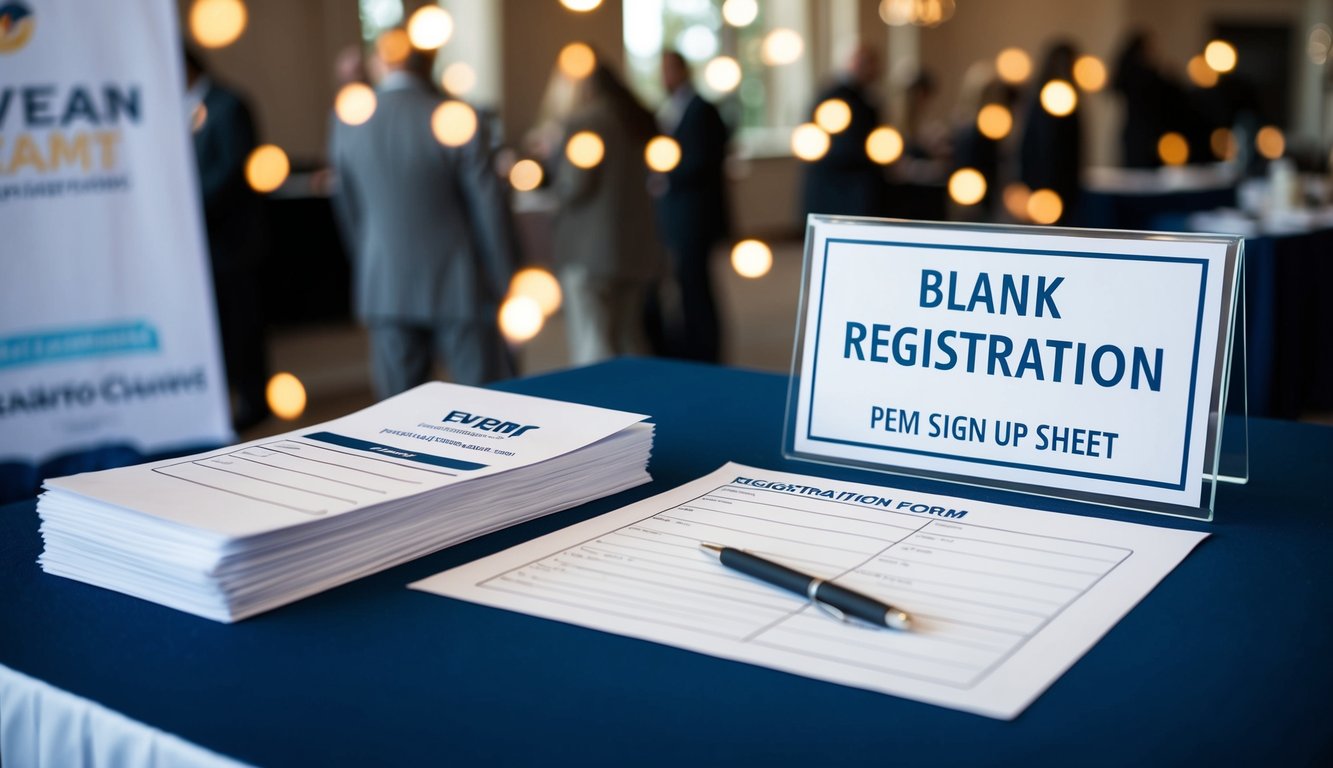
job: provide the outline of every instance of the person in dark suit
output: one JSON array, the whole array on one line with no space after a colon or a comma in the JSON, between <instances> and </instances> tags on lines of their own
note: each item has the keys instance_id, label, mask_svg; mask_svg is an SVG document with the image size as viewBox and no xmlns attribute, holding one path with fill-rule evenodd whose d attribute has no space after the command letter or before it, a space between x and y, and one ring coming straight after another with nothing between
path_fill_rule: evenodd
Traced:
<instances>
[{"instance_id":1,"label":"person in dark suit","mask_svg":"<svg viewBox=\"0 0 1333 768\"><path fill-rule=\"evenodd\" d=\"M657 115L660 129L678 143L682 154L676 167L667 172L656 203L661 234L670 254L680 297L680 320L677 327L666 327L666 352L673 356L714 363L721 360L721 330L710 270L710 256L714 246L729 235L729 211L724 170L729 132L716 107L698 95L691 84L689 69L683 56L672 50L662 55L660 74L669 98Z\"/></svg>"},{"instance_id":2,"label":"person in dark suit","mask_svg":"<svg viewBox=\"0 0 1333 768\"><path fill-rule=\"evenodd\" d=\"M428 381L435 356L442 359L452 380L473 386L513 375L513 363L498 327L497 313L517 263L506 194L492 168L485 124L479 120L472 138L458 148L442 144L432 132L432 117L441 100L427 79L429 61L415 53L400 61L384 63L388 71L378 85L376 111L366 123L341 131L331 152L338 183L337 210L352 241L355 311L369 329L373 385L382 399Z\"/></svg>"},{"instance_id":3,"label":"person in dark suit","mask_svg":"<svg viewBox=\"0 0 1333 768\"><path fill-rule=\"evenodd\" d=\"M870 88L879 76L879 58L874 49L867 46L858 46L849 57L845 70L836 83L819 94L811 111L829 99L837 99L846 103L851 111L850 123L845 129L832 135L828 151L822 158L808 165L803 184L804 212L809 213L839 215L882 216L886 192L883 170L868 157L865 140L880 123L880 114L870 94Z\"/></svg>"},{"instance_id":4,"label":"person in dark suit","mask_svg":"<svg viewBox=\"0 0 1333 768\"><path fill-rule=\"evenodd\" d=\"M233 399L233 426L239 432L261 422L269 413L265 393L268 371L259 283L259 269L267 245L262 202L245 178L245 165L257 142L250 110L241 96L213 81L197 53L185 50L188 106L193 128L193 141L203 202L216 306L225 368Z\"/></svg>"},{"instance_id":5,"label":"person in dark suit","mask_svg":"<svg viewBox=\"0 0 1333 768\"><path fill-rule=\"evenodd\" d=\"M1062 203L1062 213L1057 223L1068 223L1076 214L1080 193L1080 180L1083 156L1080 110L1076 108L1067 115L1057 116L1047 111L1041 104L1040 93L1045 84L1057 79L1073 84L1073 64L1077 56L1073 44L1058 41L1049 48L1038 76L1034 81L1026 108L1019 150L1019 179L1032 190L1051 189L1058 195Z\"/></svg>"},{"instance_id":6,"label":"person in dark suit","mask_svg":"<svg viewBox=\"0 0 1333 768\"><path fill-rule=\"evenodd\" d=\"M1154 60L1151 35L1145 30L1135 30L1126 40L1117 58L1112 87L1123 96L1124 118L1121 134L1121 166L1135 168L1153 168L1161 165L1157 147L1160 137L1170 129L1168 115L1172 110L1172 103L1183 102L1183 94L1160 73Z\"/></svg>"}]
</instances>

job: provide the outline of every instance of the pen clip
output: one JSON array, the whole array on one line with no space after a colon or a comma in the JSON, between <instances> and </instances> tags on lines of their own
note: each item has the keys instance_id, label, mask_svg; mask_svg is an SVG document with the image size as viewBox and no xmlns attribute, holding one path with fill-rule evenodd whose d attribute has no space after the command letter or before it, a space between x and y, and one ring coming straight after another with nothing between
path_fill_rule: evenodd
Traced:
<instances>
[{"instance_id":1,"label":"pen clip","mask_svg":"<svg viewBox=\"0 0 1333 768\"><path fill-rule=\"evenodd\" d=\"M822 612L840 622L845 623L850 623L850 620L843 611L825 602L818 599L817 594L818 589L821 584L825 583L826 579L814 578L809 583L806 590L807 598L812 605Z\"/></svg>"}]
</instances>

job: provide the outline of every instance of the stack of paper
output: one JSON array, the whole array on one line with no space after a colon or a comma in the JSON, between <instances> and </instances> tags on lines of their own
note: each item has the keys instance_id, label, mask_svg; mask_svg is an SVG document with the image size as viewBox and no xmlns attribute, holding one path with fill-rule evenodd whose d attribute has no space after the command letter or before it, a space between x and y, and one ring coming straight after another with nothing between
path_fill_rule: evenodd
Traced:
<instances>
[{"instance_id":1,"label":"stack of paper","mask_svg":"<svg viewBox=\"0 0 1333 768\"><path fill-rule=\"evenodd\" d=\"M219 621L236 621L474 537L647 482L653 429L640 415L444 383L430 383L341 419L278 436L190 457L51 480L37 505L45 547L39 561L46 572L101 586Z\"/></svg>"}]
</instances>

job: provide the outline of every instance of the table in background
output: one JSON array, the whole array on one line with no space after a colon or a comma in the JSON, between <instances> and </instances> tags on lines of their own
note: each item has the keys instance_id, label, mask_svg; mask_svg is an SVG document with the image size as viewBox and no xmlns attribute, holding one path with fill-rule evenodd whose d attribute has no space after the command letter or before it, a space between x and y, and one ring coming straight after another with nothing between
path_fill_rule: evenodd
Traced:
<instances>
[{"instance_id":1,"label":"table in background","mask_svg":"<svg viewBox=\"0 0 1333 768\"><path fill-rule=\"evenodd\" d=\"M1103 229L1145 230L1150 231L1158 228L1158 218L1165 214L1184 214L1235 205L1237 200L1236 181L1228 170L1209 167L1185 167L1150 169L1100 167L1089 169L1085 176L1078 209L1074 214L1073 223L1078 226Z\"/></svg>"},{"instance_id":2,"label":"table in background","mask_svg":"<svg viewBox=\"0 0 1333 768\"><path fill-rule=\"evenodd\" d=\"M0 510L0 664L230 757L260 765L593 763L619 765L888 763L910 765L979 764L1333 764L1333 727L1325 711L1333 691L1333 502L1328 475L1333 463L1333 428L1259 420L1251 427L1252 483L1221 488L1215 525L1104 510L1098 516L1213 531L1208 539L1021 716L1004 722L409 590L405 584L659 492L735 460L762 467L1059 510L1075 508L1066 502L786 461L779 449L788 379L783 376L653 360L626 360L505 384L503 389L652 414L657 425L652 484L463 544L229 627L39 571L37 520L30 500Z\"/></svg>"}]
</instances>

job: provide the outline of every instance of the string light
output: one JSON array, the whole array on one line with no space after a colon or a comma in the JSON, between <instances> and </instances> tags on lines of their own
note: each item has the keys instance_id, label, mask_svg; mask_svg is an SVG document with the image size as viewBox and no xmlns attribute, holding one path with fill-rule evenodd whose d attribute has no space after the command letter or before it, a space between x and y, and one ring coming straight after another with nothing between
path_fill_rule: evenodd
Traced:
<instances>
[{"instance_id":1,"label":"string light","mask_svg":"<svg viewBox=\"0 0 1333 768\"><path fill-rule=\"evenodd\" d=\"M470 93L476 85L477 77L475 70L466 62L458 61L447 66L441 75L441 82L446 92L455 95L464 96Z\"/></svg>"},{"instance_id":2,"label":"string light","mask_svg":"<svg viewBox=\"0 0 1333 768\"><path fill-rule=\"evenodd\" d=\"M800 159L809 162L817 161L826 154L830 145L830 137L826 132L813 123L806 123L796 127L792 132L791 141L791 147L794 155Z\"/></svg>"},{"instance_id":3,"label":"string light","mask_svg":"<svg viewBox=\"0 0 1333 768\"><path fill-rule=\"evenodd\" d=\"M679 164L681 157L681 147L675 140L667 136L656 136L648 142L645 148L645 161L650 169L659 173L665 173L671 171Z\"/></svg>"},{"instance_id":4,"label":"string light","mask_svg":"<svg viewBox=\"0 0 1333 768\"><path fill-rule=\"evenodd\" d=\"M604 144L600 136L590 131L580 131L570 137L565 148L566 156L573 165L583 170L591 169L597 166L603 160L605 149Z\"/></svg>"},{"instance_id":5,"label":"string light","mask_svg":"<svg viewBox=\"0 0 1333 768\"><path fill-rule=\"evenodd\" d=\"M1020 48L1012 47L1001 50L997 55L995 64L997 72L1001 79L1010 84L1020 84L1026 81L1031 74L1032 64L1029 55Z\"/></svg>"},{"instance_id":6,"label":"string light","mask_svg":"<svg viewBox=\"0 0 1333 768\"><path fill-rule=\"evenodd\" d=\"M1073 112L1077 105L1077 93L1071 84L1063 80L1055 79L1046 83L1040 91L1040 100L1043 108L1052 115L1058 117L1067 116Z\"/></svg>"},{"instance_id":7,"label":"string light","mask_svg":"<svg viewBox=\"0 0 1333 768\"><path fill-rule=\"evenodd\" d=\"M525 192L537 189L543 181L544 173L540 164L531 159L522 159L515 163L510 170L508 176L510 183L516 190Z\"/></svg>"},{"instance_id":8,"label":"string light","mask_svg":"<svg viewBox=\"0 0 1333 768\"><path fill-rule=\"evenodd\" d=\"M498 322L502 334L511 343L520 344L530 340L540 333L544 324L544 317L540 306L536 300L528 296L520 295L510 295L501 305L498 316Z\"/></svg>"},{"instance_id":9,"label":"string light","mask_svg":"<svg viewBox=\"0 0 1333 768\"><path fill-rule=\"evenodd\" d=\"M377 107L377 98L373 89L364 83L349 83L340 89L335 99L334 111L336 115L341 122L350 126L362 125L372 117Z\"/></svg>"},{"instance_id":10,"label":"string light","mask_svg":"<svg viewBox=\"0 0 1333 768\"><path fill-rule=\"evenodd\" d=\"M846 129L850 124L852 115L850 106L844 101L840 99L829 99L819 104L814 111L814 122L824 131L831 134L836 134Z\"/></svg>"},{"instance_id":11,"label":"string light","mask_svg":"<svg viewBox=\"0 0 1333 768\"><path fill-rule=\"evenodd\" d=\"M1012 131L1013 119L1012 114L1008 108L999 104L987 104L981 108L978 113L976 123L978 131L987 138L996 141L1004 139Z\"/></svg>"},{"instance_id":12,"label":"string light","mask_svg":"<svg viewBox=\"0 0 1333 768\"><path fill-rule=\"evenodd\" d=\"M448 42L454 31L454 23L451 15L443 8L436 5L426 5L416 10L409 19L407 26L407 33L412 46L420 50L429 51L437 50Z\"/></svg>"},{"instance_id":13,"label":"string light","mask_svg":"<svg viewBox=\"0 0 1333 768\"><path fill-rule=\"evenodd\" d=\"M543 317L549 317L559 309L562 303L562 292L557 280L548 270L538 267L530 267L521 270L515 274L511 281L509 295L514 296L525 296L536 302Z\"/></svg>"},{"instance_id":14,"label":"string light","mask_svg":"<svg viewBox=\"0 0 1333 768\"><path fill-rule=\"evenodd\" d=\"M203 47L212 49L223 48L233 43L242 35L248 23L248 11L242 0L195 0L189 12L189 28L196 42Z\"/></svg>"},{"instance_id":15,"label":"string light","mask_svg":"<svg viewBox=\"0 0 1333 768\"><path fill-rule=\"evenodd\" d=\"M1228 73L1234 70L1237 64L1237 53L1235 48L1228 42L1221 40L1212 40L1205 47L1203 56L1208 67L1220 74Z\"/></svg>"},{"instance_id":16,"label":"string light","mask_svg":"<svg viewBox=\"0 0 1333 768\"><path fill-rule=\"evenodd\" d=\"M1259 129L1255 137L1255 146L1260 155L1269 160L1275 160L1281 158L1285 151L1285 138L1282 131L1275 126L1269 125Z\"/></svg>"},{"instance_id":17,"label":"string light","mask_svg":"<svg viewBox=\"0 0 1333 768\"><path fill-rule=\"evenodd\" d=\"M390 29L383 34L376 40L376 49L381 59L388 64L398 64L405 61L411 50L411 42L407 33L401 29Z\"/></svg>"},{"instance_id":18,"label":"string light","mask_svg":"<svg viewBox=\"0 0 1333 768\"><path fill-rule=\"evenodd\" d=\"M302 382L293 374L281 371L270 378L266 387L266 400L271 412L280 419L289 421L297 419L303 414L307 404L307 392Z\"/></svg>"},{"instance_id":19,"label":"string light","mask_svg":"<svg viewBox=\"0 0 1333 768\"><path fill-rule=\"evenodd\" d=\"M731 252L731 263L734 270L740 276L753 279L766 275L771 269L773 261L772 251L768 245L758 239L746 239L736 243Z\"/></svg>"},{"instance_id":20,"label":"string light","mask_svg":"<svg viewBox=\"0 0 1333 768\"><path fill-rule=\"evenodd\" d=\"M896 161L902 154L904 147L904 142L900 133L894 128L887 126L881 126L871 131L866 140L866 154L874 162L881 165L887 165Z\"/></svg>"},{"instance_id":21,"label":"string light","mask_svg":"<svg viewBox=\"0 0 1333 768\"><path fill-rule=\"evenodd\" d=\"M1189 146L1184 136L1177 132L1167 132L1160 137L1157 146L1158 155L1163 164L1169 166L1175 166L1184 165L1189 159Z\"/></svg>"},{"instance_id":22,"label":"string light","mask_svg":"<svg viewBox=\"0 0 1333 768\"><path fill-rule=\"evenodd\" d=\"M731 26L738 28L743 28L754 22L758 15L759 8L756 0L725 0L722 6L722 13L724 21Z\"/></svg>"},{"instance_id":23,"label":"string light","mask_svg":"<svg viewBox=\"0 0 1333 768\"><path fill-rule=\"evenodd\" d=\"M972 168L961 168L953 173L948 180L948 192L953 202L966 206L975 205L985 197L987 186L985 178L980 172Z\"/></svg>"},{"instance_id":24,"label":"string light","mask_svg":"<svg viewBox=\"0 0 1333 768\"><path fill-rule=\"evenodd\" d=\"M1083 91L1093 93L1102 90L1107 80L1107 70L1102 61L1093 55L1083 55L1076 60L1073 67L1074 80Z\"/></svg>"},{"instance_id":25,"label":"string light","mask_svg":"<svg viewBox=\"0 0 1333 768\"><path fill-rule=\"evenodd\" d=\"M560 71L568 78L577 80L587 77L594 71L596 64L596 55L590 46L581 42L574 42L563 47L558 56L557 65Z\"/></svg>"},{"instance_id":26,"label":"string light","mask_svg":"<svg viewBox=\"0 0 1333 768\"><path fill-rule=\"evenodd\" d=\"M800 59L804 51L804 42L799 33L787 28L777 28L770 31L765 37L762 44L761 57L765 64L771 66L780 66L790 64Z\"/></svg>"},{"instance_id":27,"label":"string light","mask_svg":"<svg viewBox=\"0 0 1333 768\"><path fill-rule=\"evenodd\" d=\"M705 82L710 89L720 94L732 92L740 83L742 78L742 71L740 65L735 59L727 56L718 56L709 61L705 66L703 72Z\"/></svg>"},{"instance_id":28,"label":"string light","mask_svg":"<svg viewBox=\"0 0 1333 768\"><path fill-rule=\"evenodd\" d=\"M248 157L245 168L246 179L251 188L260 193L269 193L281 187L290 172L290 162L285 152L278 145L266 144L255 148Z\"/></svg>"},{"instance_id":29,"label":"string light","mask_svg":"<svg viewBox=\"0 0 1333 768\"><path fill-rule=\"evenodd\" d=\"M601 4L602 0L560 0L562 6L571 11L581 13L589 12L598 8Z\"/></svg>"},{"instance_id":30,"label":"string light","mask_svg":"<svg viewBox=\"0 0 1333 768\"><path fill-rule=\"evenodd\" d=\"M1059 220L1063 212L1063 203L1058 193L1049 189L1039 189L1031 192L1027 201L1027 215L1036 223L1045 225L1052 224Z\"/></svg>"},{"instance_id":31,"label":"string light","mask_svg":"<svg viewBox=\"0 0 1333 768\"><path fill-rule=\"evenodd\" d=\"M456 100L445 100L432 113L431 126L435 138L444 146L459 147L469 142L475 134L478 126L478 120L475 111L466 103Z\"/></svg>"},{"instance_id":32,"label":"string light","mask_svg":"<svg viewBox=\"0 0 1333 768\"><path fill-rule=\"evenodd\" d=\"M1195 55L1188 60L1187 67L1187 74L1192 83L1201 88L1210 88L1216 85L1219 79L1218 73L1209 66L1202 55Z\"/></svg>"}]
</instances>

